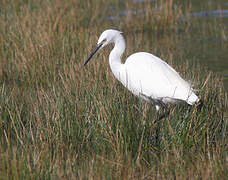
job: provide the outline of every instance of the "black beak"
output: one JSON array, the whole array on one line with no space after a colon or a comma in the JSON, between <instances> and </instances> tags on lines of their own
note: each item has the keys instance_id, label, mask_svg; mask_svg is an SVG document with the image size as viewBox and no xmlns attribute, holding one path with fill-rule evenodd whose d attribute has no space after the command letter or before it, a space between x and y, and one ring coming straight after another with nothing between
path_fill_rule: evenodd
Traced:
<instances>
[{"instance_id":1,"label":"black beak","mask_svg":"<svg viewBox=\"0 0 228 180\"><path fill-rule=\"evenodd\" d=\"M101 48L102 44L103 43L101 43L96 46L96 47L89 56L87 60L85 61L84 66L88 63L95 53Z\"/></svg>"}]
</instances>

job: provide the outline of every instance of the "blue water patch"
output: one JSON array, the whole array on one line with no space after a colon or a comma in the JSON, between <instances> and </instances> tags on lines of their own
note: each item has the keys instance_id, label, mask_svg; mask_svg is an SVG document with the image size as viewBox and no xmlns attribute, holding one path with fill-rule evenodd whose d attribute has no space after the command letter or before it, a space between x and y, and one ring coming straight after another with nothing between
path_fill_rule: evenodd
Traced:
<instances>
[{"instance_id":1,"label":"blue water patch","mask_svg":"<svg viewBox=\"0 0 228 180\"><path fill-rule=\"evenodd\" d=\"M199 18L206 17L224 18L227 18L228 16L228 9L224 9L222 10L218 10L206 11L194 12L190 13L190 16L193 17L194 17L194 16ZM124 11L120 11L119 16L126 16L130 14L134 14L135 16L136 12L135 11L129 10L122 10ZM111 20L117 20L118 18L119 17L111 16L108 18ZM143 13L143 10L138 10L138 13L137 14L139 15ZM156 7L154 10L155 11L157 11ZM144 1L142 0L136 0L139 1Z\"/></svg>"},{"instance_id":2,"label":"blue water patch","mask_svg":"<svg viewBox=\"0 0 228 180\"><path fill-rule=\"evenodd\" d=\"M222 10L218 10L206 11L196 12L190 13L190 16L203 17L213 17L220 18L224 18L228 17L228 9L224 9Z\"/></svg>"},{"instance_id":3,"label":"blue water patch","mask_svg":"<svg viewBox=\"0 0 228 180\"><path fill-rule=\"evenodd\" d=\"M144 13L145 12L141 9L137 11L138 12L131 10L124 10L120 11L119 16L122 17L126 17L128 15L137 15L135 14L140 15ZM117 20L120 19L116 16L109 16L109 19L112 20Z\"/></svg>"},{"instance_id":4,"label":"blue water patch","mask_svg":"<svg viewBox=\"0 0 228 180\"><path fill-rule=\"evenodd\" d=\"M154 2L156 0L134 0L135 3L141 3L150 2Z\"/></svg>"}]
</instances>

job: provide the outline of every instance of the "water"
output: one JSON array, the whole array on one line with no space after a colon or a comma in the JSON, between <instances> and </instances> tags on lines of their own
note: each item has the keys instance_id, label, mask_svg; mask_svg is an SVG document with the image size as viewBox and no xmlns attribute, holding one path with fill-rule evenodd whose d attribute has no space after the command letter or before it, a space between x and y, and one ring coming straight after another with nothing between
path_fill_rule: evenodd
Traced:
<instances>
[{"instance_id":1,"label":"water","mask_svg":"<svg viewBox=\"0 0 228 180\"><path fill-rule=\"evenodd\" d=\"M156 0L132 0L136 3L141 3L150 2L154 2Z\"/></svg>"},{"instance_id":2,"label":"water","mask_svg":"<svg viewBox=\"0 0 228 180\"><path fill-rule=\"evenodd\" d=\"M219 10L206 11L194 12L189 15L191 16L197 16L198 18L205 17L210 17L223 18L228 17L228 9L223 9Z\"/></svg>"},{"instance_id":3,"label":"water","mask_svg":"<svg viewBox=\"0 0 228 180\"><path fill-rule=\"evenodd\" d=\"M211 70L220 74L224 77L224 85L227 92L228 92L228 1L226 0L209 1L207 0L196 1L193 0L193 10L190 15L193 17L199 18L202 21L206 21L209 23L213 23L213 21L222 21L224 25L224 32L222 37L221 38L211 37L199 38L200 40L195 44L197 48L196 48L195 52L198 53L200 61L201 64L206 66Z\"/></svg>"}]
</instances>

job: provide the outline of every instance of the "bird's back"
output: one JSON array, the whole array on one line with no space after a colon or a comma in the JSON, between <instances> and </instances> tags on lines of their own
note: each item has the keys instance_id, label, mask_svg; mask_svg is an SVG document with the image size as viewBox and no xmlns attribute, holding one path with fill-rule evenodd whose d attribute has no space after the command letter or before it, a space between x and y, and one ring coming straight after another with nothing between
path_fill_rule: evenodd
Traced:
<instances>
[{"instance_id":1,"label":"bird's back","mask_svg":"<svg viewBox=\"0 0 228 180\"><path fill-rule=\"evenodd\" d=\"M144 98L148 97L161 100L166 103L167 102L174 102L178 100L182 100L187 102L189 104L193 104L198 101L198 97L194 93L192 88L190 84L181 78L179 74L170 66L165 62L159 58L151 54L144 52L141 52L130 55L127 59L124 65L124 73L126 73L125 80L121 83L136 95Z\"/></svg>"}]
</instances>

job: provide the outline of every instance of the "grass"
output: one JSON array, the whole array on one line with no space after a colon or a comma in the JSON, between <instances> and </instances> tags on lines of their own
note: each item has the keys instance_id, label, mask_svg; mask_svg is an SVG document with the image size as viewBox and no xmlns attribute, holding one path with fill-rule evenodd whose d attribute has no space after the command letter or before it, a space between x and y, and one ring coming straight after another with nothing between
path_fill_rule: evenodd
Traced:
<instances>
[{"instance_id":1,"label":"grass","mask_svg":"<svg viewBox=\"0 0 228 180\"><path fill-rule=\"evenodd\" d=\"M191 9L191 5L182 5L171 0L153 3L139 4L129 1L66 1L55 0L45 1L29 1L21 0L14 3L5 0L0 2L0 83L0 179L224 179L228 178L227 129L227 121L224 117L224 112L227 107L227 96L220 76L195 63L196 57L188 52L181 46L179 31L187 40L191 38L191 32L200 29L199 34L203 36L210 36L216 34L217 39L224 35L224 26L215 26L222 23L214 20L213 24L201 23L196 19L190 20L189 13ZM155 123L156 113L153 107L135 97L125 89L114 78L110 71L107 61L109 50L102 50L85 69L82 65L103 30L110 27L123 30L127 41L127 48L124 58L133 52L142 50L154 53L166 60L184 77L192 80L199 95L206 105L199 112L195 106L188 113L187 106L170 106L171 114L160 123L162 127L159 132L159 143L156 142L155 132L158 125ZM117 14L126 8L136 10L125 16ZM117 20L109 21L108 16L116 16ZM184 15L188 20L180 20ZM141 13L140 9L144 9L145 13ZM159 9L153 12L153 8Z\"/></svg>"}]
</instances>

